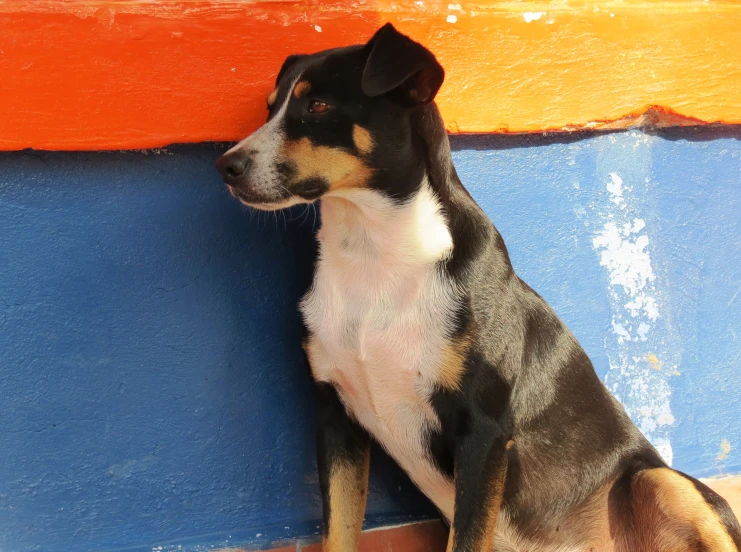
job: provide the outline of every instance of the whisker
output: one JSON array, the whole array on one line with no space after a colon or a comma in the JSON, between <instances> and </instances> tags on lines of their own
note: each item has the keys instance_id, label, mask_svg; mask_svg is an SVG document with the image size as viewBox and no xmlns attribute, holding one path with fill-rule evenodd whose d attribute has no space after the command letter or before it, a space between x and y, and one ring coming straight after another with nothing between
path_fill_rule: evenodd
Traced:
<instances>
[{"instance_id":1,"label":"whisker","mask_svg":"<svg viewBox=\"0 0 741 552\"><path fill-rule=\"evenodd\" d=\"M300 223L300 227L304 225L308 219L308 216L311 208L311 204L306 204L304 212L303 217Z\"/></svg>"}]
</instances>

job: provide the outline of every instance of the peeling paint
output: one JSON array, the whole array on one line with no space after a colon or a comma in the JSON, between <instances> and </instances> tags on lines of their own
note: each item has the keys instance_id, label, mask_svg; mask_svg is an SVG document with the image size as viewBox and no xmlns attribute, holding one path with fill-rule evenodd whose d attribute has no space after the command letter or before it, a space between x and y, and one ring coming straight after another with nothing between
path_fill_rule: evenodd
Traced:
<instances>
[{"instance_id":1,"label":"peeling paint","mask_svg":"<svg viewBox=\"0 0 741 552\"><path fill-rule=\"evenodd\" d=\"M451 14L447 16L446 21L449 23L454 24L458 21L457 16Z\"/></svg>"},{"instance_id":2,"label":"peeling paint","mask_svg":"<svg viewBox=\"0 0 741 552\"><path fill-rule=\"evenodd\" d=\"M594 248L600 251L600 264L609 271L611 287L619 286L631 298L624 306L633 318L637 318L642 312L651 320L656 320L659 316L656 306L655 298L648 294L648 287L655 279L648 250L649 240L648 236L640 233L645 227L645 223L641 218L621 223L609 220L593 241ZM618 203L615 198L623 199L612 193L611 202ZM611 184L606 184L609 191Z\"/></svg>"},{"instance_id":3,"label":"peeling paint","mask_svg":"<svg viewBox=\"0 0 741 552\"><path fill-rule=\"evenodd\" d=\"M717 458L718 461L725 461L728 457L732 449L731 444L726 438L721 441L721 452Z\"/></svg>"},{"instance_id":4,"label":"peeling paint","mask_svg":"<svg viewBox=\"0 0 741 552\"><path fill-rule=\"evenodd\" d=\"M656 369L657 370L661 370L663 366L663 363L657 358L655 354L651 353L651 354L646 355L645 359L648 361L652 368Z\"/></svg>"},{"instance_id":5,"label":"peeling paint","mask_svg":"<svg viewBox=\"0 0 741 552\"><path fill-rule=\"evenodd\" d=\"M546 12L525 12L522 14L524 19L527 23L541 19Z\"/></svg>"},{"instance_id":6,"label":"peeling paint","mask_svg":"<svg viewBox=\"0 0 741 552\"><path fill-rule=\"evenodd\" d=\"M610 177L611 181L607 185L607 189L611 196L610 201L619 205L623 203L622 192L622 184L623 182L621 177L615 173L610 173Z\"/></svg>"},{"instance_id":7,"label":"peeling paint","mask_svg":"<svg viewBox=\"0 0 741 552\"><path fill-rule=\"evenodd\" d=\"M602 161L606 170L597 177L603 180L598 186L604 191L599 202L592 206L596 221L592 243L600 265L606 270L612 315L612 334L605 342L610 368L605 380L606 385L624 406L629 415L670 465L673 455L670 439L671 427L675 422L670 403L671 389L668 378L676 376L678 363L670 345L673 340L668 324L661 316L662 294L651 256L651 230L645 197L652 182L645 169L650 161L651 138L639 133L632 133L618 137L604 137L619 146L612 149L623 154Z\"/></svg>"}]
</instances>

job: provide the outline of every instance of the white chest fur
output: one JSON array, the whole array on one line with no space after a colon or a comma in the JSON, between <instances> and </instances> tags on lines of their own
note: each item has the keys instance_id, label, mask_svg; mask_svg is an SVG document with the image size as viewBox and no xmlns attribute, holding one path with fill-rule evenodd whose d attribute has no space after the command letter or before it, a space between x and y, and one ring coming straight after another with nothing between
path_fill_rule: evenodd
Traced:
<instances>
[{"instance_id":1,"label":"white chest fur","mask_svg":"<svg viewBox=\"0 0 741 552\"><path fill-rule=\"evenodd\" d=\"M322 228L319 233L320 254L313 286L302 301L301 310L312 337L309 352L314 379L335 384L347 409L387 450L445 515L452 515L454 496L453 485L436 469L425 448L426 434L440 424L428 401L433 389L457 296L454 284L439 271L438 263L452 252L452 239L438 202L427 186L423 186L416 196L406 204L398 206L371 190L355 190L342 197L324 197L322 204Z\"/></svg>"}]
</instances>

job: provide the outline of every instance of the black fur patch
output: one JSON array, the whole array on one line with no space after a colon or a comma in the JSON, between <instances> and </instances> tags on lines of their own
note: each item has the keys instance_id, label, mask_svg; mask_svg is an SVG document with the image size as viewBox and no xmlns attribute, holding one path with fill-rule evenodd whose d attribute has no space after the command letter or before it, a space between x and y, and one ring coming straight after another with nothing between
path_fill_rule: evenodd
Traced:
<instances>
[{"instance_id":1,"label":"black fur patch","mask_svg":"<svg viewBox=\"0 0 741 552\"><path fill-rule=\"evenodd\" d=\"M321 178L311 178L309 179L305 179L294 185L293 190L294 194L308 200L312 200L317 199L323 195L327 191L329 187L326 181Z\"/></svg>"}]
</instances>

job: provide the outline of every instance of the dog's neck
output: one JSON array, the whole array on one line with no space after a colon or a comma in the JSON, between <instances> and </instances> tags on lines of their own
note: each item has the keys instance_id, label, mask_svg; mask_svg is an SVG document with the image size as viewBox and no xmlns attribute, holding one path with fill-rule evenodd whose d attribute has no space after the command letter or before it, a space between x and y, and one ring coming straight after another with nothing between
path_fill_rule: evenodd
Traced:
<instances>
[{"instance_id":1,"label":"dog's neck","mask_svg":"<svg viewBox=\"0 0 741 552\"><path fill-rule=\"evenodd\" d=\"M488 218L464 188L456 173L445 127L434 103L415 113L412 119L413 134L416 138L418 155L423 155L426 172L410 197L401 203L373 189L355 189L325 196L322 200L322 227L318 233L321 260L345 269L351 269L360 277L365 277L364 270L385 278L391 272L410 276L419 274L418 267L429 267L443 261L450 275L462 284L463 278L478 257L486 251L490 253L491 271L512 271L503 242Z\"/></svg>"},{"instance_id":2,"label":"dog's neck","mask_svg":"<svg viewBox=\"0 0 741 552\"><path fill-rule=\"evenodd\" d=\"M357 190L337 196L326 196L322 201L321 213L322 227L318 233L323 259L338 261L342 260L365 264L369 263L423 265L437 262L448 257L452 253L453 243L449 227L439 201L425 177L414 195L402 203L398 203L378 192L371 190Z\"/></svg>"}]
</instances>

